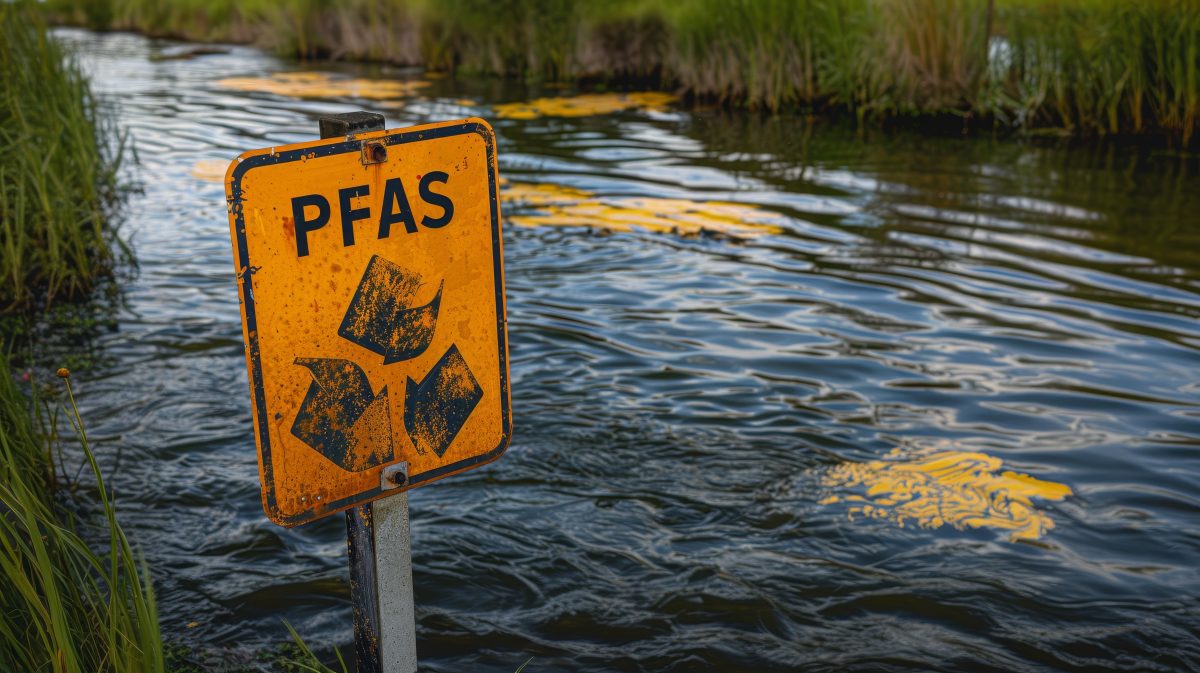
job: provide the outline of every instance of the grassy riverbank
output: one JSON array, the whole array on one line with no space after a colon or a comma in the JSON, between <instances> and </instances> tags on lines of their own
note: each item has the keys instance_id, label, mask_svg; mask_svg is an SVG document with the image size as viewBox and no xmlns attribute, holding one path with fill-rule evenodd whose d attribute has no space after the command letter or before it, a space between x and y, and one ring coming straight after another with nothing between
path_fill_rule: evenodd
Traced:
<instances>
[{"instance_id":1,"label":"grassy riverbank","mask_svg":"<svg viewBox=\"0 0 1200 673\"><path fill-rule=\"evenodd\" d=\"M938 118L952 125L992 126L1083 135L1163 133L1187 144L1195 137L1200 123L1200 3L1190 0L664 0L506 0L346 0L338 4L306 0L50 0L61 20L191 39L255 43L292 56L366 60L548 80L608 80L681 89L696 98L755 108L853 112L861 119Z\"/></svg>"},{"instance_id":2,"label":"grassy riverbank","mask_svg":"<svg viewBox=\"0 0 1200 673\"><path fill-rule=\"evenodd\" d=\"M0 671L149 673L163 671L163 655L153 594L145 566L139 563L121 527L65 380L41 389L24 374L25 386L15 379L9 364L15 339L57 298L85 296L99 279L110 273L121 249L107 218L116 196L116 154L104 144L106 129L84 77L47 33L32 2L0 3L0 277L0 313L9 313L0 328L0 453L0 624ZM74 441L57 433L60 427L73 429L89 479L67 485L63 446ZM69 493L81 495L72 506L64 496ZM20 351L36 349L37 343L22 343ZM69 404L58 405L63 391Z\"/></svg>"},{"instance_id":3,"label":"grassy riverbank","mask_svg":"<svg viewBox=\"0 0 1200 673\"><path fill-rule=\"evenodd\" d=\"M0 313L43 307L60 298L76 298L87 294L101 278L109 276L124 251L110 223L110 211L117 200L117 172L120 150L110 140L115 137L81 73L54 40L47 39L45 27L29 2L0 3L0 230Z\"/></svg>"},{"instance_id":4,"label":"grassy riverbank","mask_svg":"<svg viewBox=\"0 0 1200 673\"><path fill-rule=\"evenodd\" d=\"M53 495L62 473L55 468L55 457L60 457L54 419L19 390L4 359L0 358L0 533L1 599L5 607L0 622L0 669L8 671L147 673L163 671L163 655L153 595L146 568L140 564L116 519L115 511L71 397L65 411L78 439L94 482L100 511L88 528L96 534L83 536L79 517ZM90 546L85 537L105 538Z\"/></svg>"}]
</instances>

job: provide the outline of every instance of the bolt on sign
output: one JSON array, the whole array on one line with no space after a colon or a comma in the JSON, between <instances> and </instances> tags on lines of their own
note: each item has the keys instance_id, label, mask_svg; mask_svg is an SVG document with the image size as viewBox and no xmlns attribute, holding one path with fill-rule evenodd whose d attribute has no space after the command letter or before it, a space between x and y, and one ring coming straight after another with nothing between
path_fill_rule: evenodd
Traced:
<instances>
[{"instance_id":1,"label":"bolt on sign","mask_svg":"<svg viewBox=\"0 0 1200 673\"><path fill-rule=\"evenodd\" d=\"M505 302L495 140L491 127L479 118L293 144L246 152L231 164L225 180L242 316L264 507L269 519L286 527L304 523L400 491L382 480L384 467L408 462L407 489L495 460L508 445L511 429Z\"/></svg>"}]
</instances>

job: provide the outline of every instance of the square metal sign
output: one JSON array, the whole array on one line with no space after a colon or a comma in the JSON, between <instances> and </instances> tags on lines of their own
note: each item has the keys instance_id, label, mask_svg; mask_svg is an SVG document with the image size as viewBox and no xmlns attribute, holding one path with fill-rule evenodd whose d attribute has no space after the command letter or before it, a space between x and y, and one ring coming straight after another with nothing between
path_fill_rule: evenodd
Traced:
<instances>
[{"instance_id":1,"label":"square metal sign","mask_svg":"<svg viewBox=\"0 0 1200 673\"><path fill-rule=\"evenodd\" d=\"M492 461L504 452L511 435L507 332L495 136L486 121L475 118L248 151L235 160L226 174L226 191L241 309L264 509L275 524L294 526ZM408 480L396 489L382 477L407 462Z\"/></svg>"}]
</instances>

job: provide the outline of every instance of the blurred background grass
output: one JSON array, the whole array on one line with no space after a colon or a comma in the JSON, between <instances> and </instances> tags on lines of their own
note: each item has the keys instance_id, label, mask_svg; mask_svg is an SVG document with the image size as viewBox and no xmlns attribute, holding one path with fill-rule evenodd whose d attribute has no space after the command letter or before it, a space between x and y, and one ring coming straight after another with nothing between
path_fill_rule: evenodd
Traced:
<instances>
[{"instance_id":1,"label":"blurred background grass","mask_svg":"<svg viewBox=\"0 0 1200 673\"><path fill-rule=\"evenodd\" d=\"M114 131L69 54L49 35L39 7L29 0L0 3L0 211L0 314L8 314L0 324L4 353L0 360L0 597L0 671L154 672L163 670L163 651L149 574L122 531L66 382L66 407L60 386L38 387L29 371L15 379L9 359L39 346L35 343L15 344L56 300L86 298L127 251L116 235L111 215L118 201L118 169L122 151ZM67 481L63 462L86 462L87 481ZM61 449L75 437L79 444L69 460Z\"/></svg>"},{"instance_id":2,"label":"blurred background grass","mask_svg":"<svg viewBox=\"0 0 1200 673\"><path fill-rule=\"evenodd\" d=\"M0 313L30 308L35 304L43 307L60 297L79 297L91 291L97 281L111 273L115 264L128 253L117 237L109 215L118 200L117 172L122 153L119 140L89 89L86 80L57 42L48 38L43 20L28 2L0 3L0 153L4 158L0 168Z\"/></svg>"},{"instance_id":3,"label":"blurred background grass","mask_svg":"<svg viewBox=\"0 0 1200 673\"><path fill-rule=\"evenodd\" d=\"M537 80L637 82L678 89L697 98L753 108L847 109L864 118L939 116L1020 129L1050 129L1078 135L1165 133L1187 144L1195 136L1200 100L1200 3L1190 0L670 0L341 0L48 0L58 20L193 39L255 43L290 56L382 61L446 71L485 73Z\"/></svg>"}]
</instances>

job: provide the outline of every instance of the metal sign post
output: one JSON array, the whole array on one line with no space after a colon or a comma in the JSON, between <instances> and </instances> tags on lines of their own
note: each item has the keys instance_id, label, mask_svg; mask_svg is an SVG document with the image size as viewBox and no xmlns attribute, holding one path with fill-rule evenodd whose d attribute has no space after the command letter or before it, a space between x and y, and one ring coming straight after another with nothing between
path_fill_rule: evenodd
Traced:
<instances>
[{"instance_id":1,"label":"metal sign post","mask_svg":"<svg viewBox=\"0 0 1200 673\"><path fill-rule=\"evenodd\" d=\"M346 512L347 534L356 658L359 673L417 673L417 664L408 495L406 491L373 502L353 507ZM320 117L319 127L322 140L363 132L384 130L384 116L376 113L357 112ZM407 479L407 464L403 463L381 475L381 486L386 489L402 486Z\"/></svg>"},{"instance_id":2,"label":"metal sign post","mask_svg":"<svg viewBox=\"0 0 1200 673\"><path fill-rule=\"evenodd\" d=\"M414 604L411 565L411 542L407 491L396 495L348 510L346 514L355 647L359 673L417 673L417 664Z\"/></svg>"}]
</instances>

